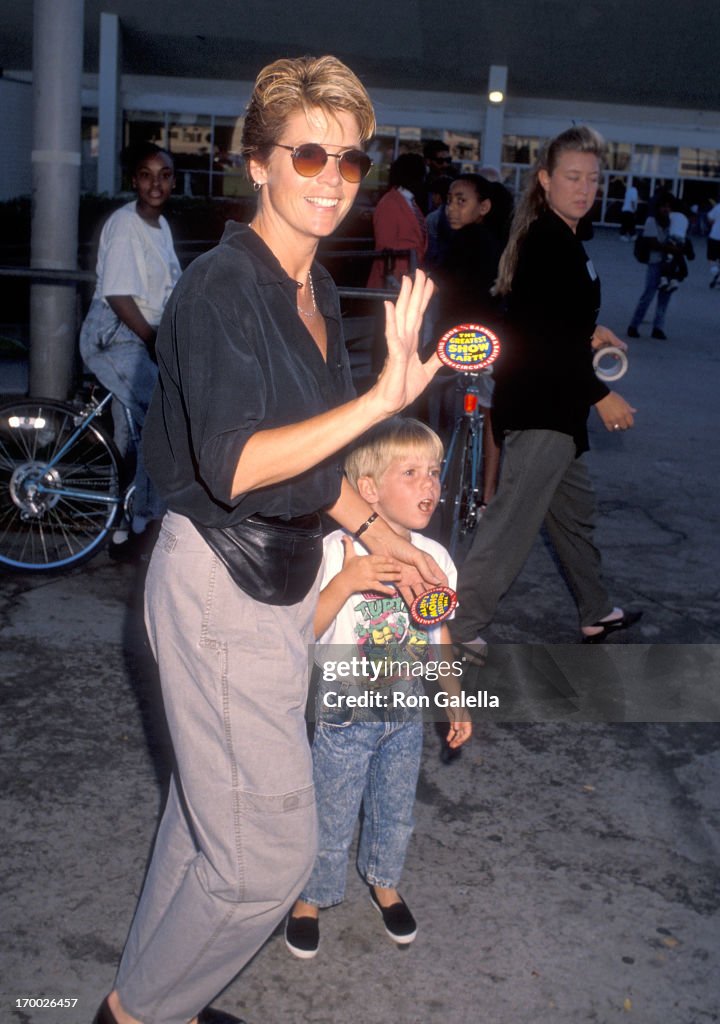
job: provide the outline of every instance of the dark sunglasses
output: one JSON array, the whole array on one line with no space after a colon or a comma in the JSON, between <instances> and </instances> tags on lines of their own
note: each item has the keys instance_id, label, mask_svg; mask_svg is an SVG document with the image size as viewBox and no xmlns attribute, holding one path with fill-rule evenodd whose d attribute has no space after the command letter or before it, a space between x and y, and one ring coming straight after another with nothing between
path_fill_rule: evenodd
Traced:
<instances>
[{"instance_id":1,"label":"dark sunglasses","mask_svg":"<svg viewBox=\"0 0 720 1024\"><path fill-rule=\"evenodd\" d=\"M326 165L329 157L335 158L338 162L338 170L345 181L355 184L360 183L368 173L372 165L372 161L368 155L359 149L350 149L337 154L328 153L322 145L313 143L302 144L296 147L277 143L277 147L289 150L295 171L302 177L313 177L319 174Z\"/></svg>"}]
</instances>

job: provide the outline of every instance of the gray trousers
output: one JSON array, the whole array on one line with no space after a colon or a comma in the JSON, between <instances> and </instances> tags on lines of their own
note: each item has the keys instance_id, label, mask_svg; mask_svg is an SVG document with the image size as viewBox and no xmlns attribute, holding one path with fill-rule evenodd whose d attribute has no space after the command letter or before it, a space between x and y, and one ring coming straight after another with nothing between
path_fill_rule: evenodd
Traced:
<instances>
[{"instance_id":1,"label":"gray trousers","mask_svg":"<svg viewBox=\"0 0 720 1024\"><path fill-rule=\"evenodd\" d=\"M498 604L522 568L544 523L577 605L581 627L591 625L612 611L612 604L601 579L600 554L594 544L595 497L587 470L582 460L575 457L575 446L571 436L549 430L510 431L505 438L502 472L497 493L486 509L469 552L460 569L458 585L459 608L449 626L455 641L470 641L493 620Z\"/></svg>"},{"instance_id":2,"label":"gray trousers","mask_svg":"<svg viewBox=\"0 0 720 1024\"><path fill-rule=\"evenodd\" d=\"M312 869L318 842L311 759L305 723L309 647L317 595L317 582L303 602L286 608L259 604L241 592L187 518L168 513L150 564L146 587L146 622L161 676L163 697L177 764L144 887L121 962L116 983L122 1007L145 1024L184 1024L209 1003L253 956L292 905Z\"/></svg>"}]
</instances>

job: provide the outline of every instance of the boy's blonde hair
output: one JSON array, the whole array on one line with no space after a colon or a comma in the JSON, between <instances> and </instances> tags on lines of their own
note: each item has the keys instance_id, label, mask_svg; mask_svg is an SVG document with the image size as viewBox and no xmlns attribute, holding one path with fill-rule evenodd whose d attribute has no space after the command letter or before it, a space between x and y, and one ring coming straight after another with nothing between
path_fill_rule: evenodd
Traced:
<instances>
[{"instance_id":1,"label":"boy's blonde hair","mask_svg":"<svg viewBox=\"0 0 720 1024\"><path fill-rule=\"evenodd\" d=\"M417 419L401 417L393 417L377 425L360 438L356 446L348 455L345 461L345 471L350 484L356 489L358 479L365 476L371 477L377 484L395 458L406 455L408 450L429 449L438 462L442 461L444 451L442 442L436 433L428 426Z\"/></svg>"}]
</instances>

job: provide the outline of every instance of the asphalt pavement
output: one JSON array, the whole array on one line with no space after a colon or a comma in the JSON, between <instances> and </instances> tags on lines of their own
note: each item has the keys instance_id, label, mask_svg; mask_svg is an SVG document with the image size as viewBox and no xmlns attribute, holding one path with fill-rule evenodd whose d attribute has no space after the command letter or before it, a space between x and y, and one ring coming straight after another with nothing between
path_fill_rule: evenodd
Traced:
<instances>
[{"instance_id":1,"label":"asphalt pavement","mask_svg":"<svg viewBox=\"0 0 720 1024\"><path fill-rule=\"evenodd\" d=\"M416 942L401 951L388 938L351 863L346 902L322 914L319 957L302 963L290 956L278 931L214 1004L254 1024L581 1024L709 1024L720 1020L720 699L717 614L719 461L717 399L720 344L720 292L709 291L703 245L688 280L671 300L665 342L651 340L647 323L631 346L629 372L616 388L638 408L636 429L618 437L592 422L590 462L600 504L599 540L616 603L645 610L640 624L602 648L577 647L574 607L548 549L540 540L488 633L492 658L477 686L524 684L529 655L542 650L589 704L560 703L545 717L522 705L518 713L478 712L473 740L457 762L441 764L436 729L428 723L416 816L402 890L420 925ZM142 622L142 567L117 565L101 553L83 568L53 577L0 576L2 679L2 903L0 911L0 1020L22 1024L88 1024L111 982L141 884L171 759ZM603 281L603 321L622 336L642 286L644 270L617 236L603 231L589 247ZM10 366L1 367L0 391L13 389ZM593 689L614 699L593 700Z\"/></svg>"}]
</instances>

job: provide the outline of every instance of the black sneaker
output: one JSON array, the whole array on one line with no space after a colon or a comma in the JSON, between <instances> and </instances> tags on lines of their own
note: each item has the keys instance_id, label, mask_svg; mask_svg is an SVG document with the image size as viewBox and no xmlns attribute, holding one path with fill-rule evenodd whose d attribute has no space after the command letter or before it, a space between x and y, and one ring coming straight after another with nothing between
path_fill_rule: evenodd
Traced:
<instances>
[{"instance_id":1,"label":"black sneaker","mask_svg":"<svg viewBox=\"0 0 720 1024\"><path fill-rule=\"evenodd\" d=\"M651 333L651 338L658 340L667 340L667 336L663 330L659 328L654 328Z\"/></svg>"},{"instance_id":2,"label":"black sneaker","mask_svg":"<svg viewBox=\"0 0 720 1024\"><path fill-rule=\"evenodd\" d=\"M301 959L311 959L317 955L319 944L319 919L305 916L297 918L289 915L286 922L285 935L286 946L293 955Z\"/></svg>"},{"instance_id":3,"label":"black sneaker","mask_svg":"<svg viewBox=\"0 0 720 1024\"><path fill-rule=\"evenodd\" d=\"M370 887L370 898L373 905L382 916L386 932L397 943L403 945L411 943L415 939L417 932L417 924L412 914L402 898L397 902L386 908L380 905L372 887Z\"/></svg>"},{"instance_id":4,"label":"black sneaker","mask_svg":"<svg viewBox=\"0 0 720 1024\"><path fill-rule=\"evenodd\" d=\"M631 324L627 329L626 333L628 337L636 339L640 337L638 329Z\"/></svg>"}]
</instances>

